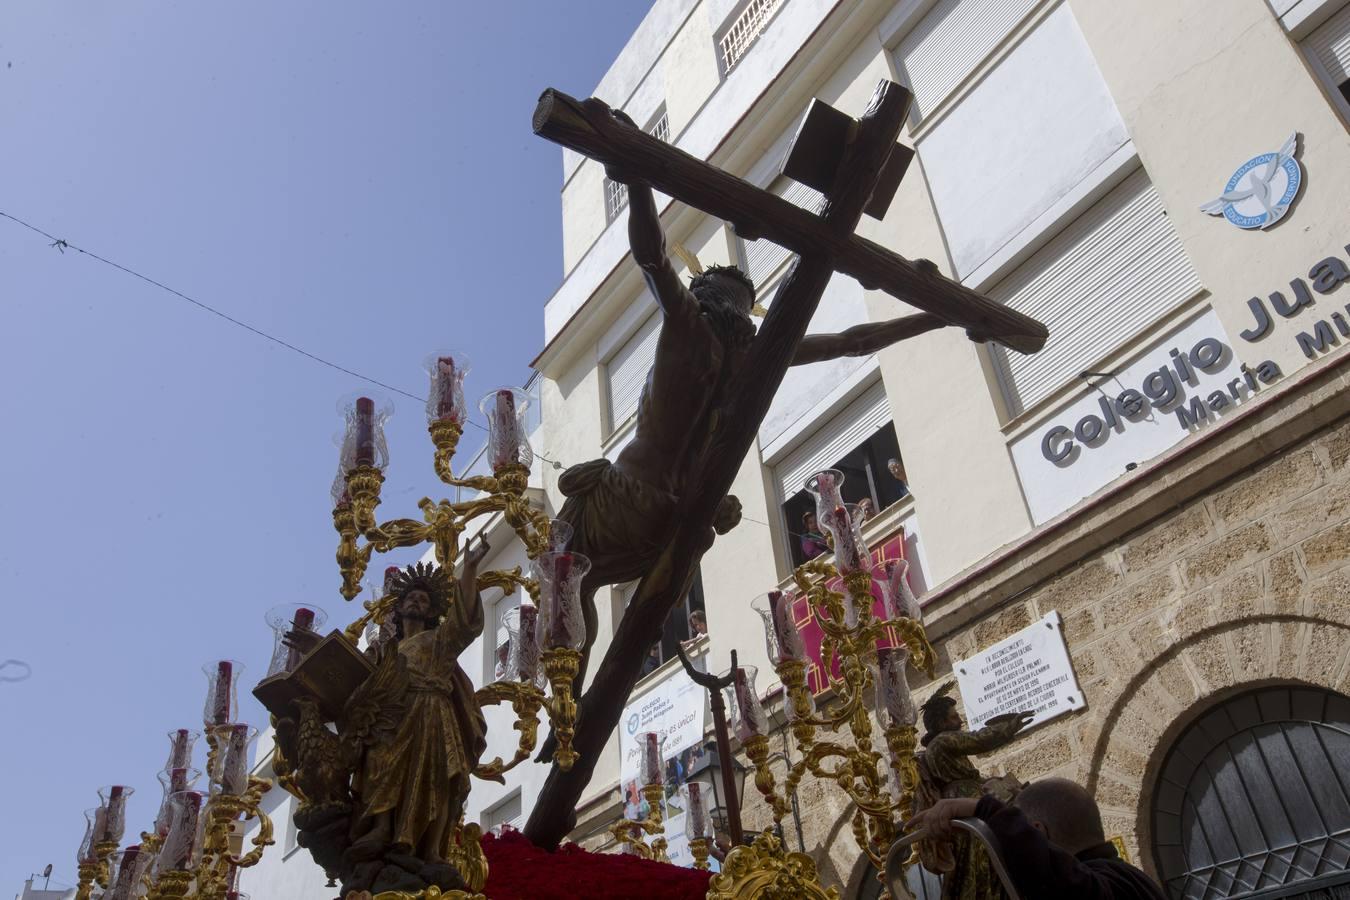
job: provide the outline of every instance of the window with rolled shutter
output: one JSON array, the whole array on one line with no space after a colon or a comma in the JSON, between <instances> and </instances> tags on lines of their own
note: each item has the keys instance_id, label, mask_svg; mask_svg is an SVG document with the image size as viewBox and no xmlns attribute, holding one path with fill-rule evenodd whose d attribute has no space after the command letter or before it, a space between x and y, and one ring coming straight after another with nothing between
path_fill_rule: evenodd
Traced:
<instances>
[{"instance_id":1,"label":"window with rolled shutter","mask_svg":"<svg viewBox=\"0 0 1350 900\"><path fill-rule=\"evenodd\" d=\"M1050 336L1041 352L1027 356L996 346L993 351L1011 412L1015 415L1039 402L1197 293L1202 286L1146 172L1141 167L1063 230L1029 260L989 291L991 297L1046 324Z\"/></svg>"},{"instance_id":2,"label":"window with rolled shutter","mask_svg":"<svg viewBox=\"0 0 1350 900\"><path fill-rule=\"evenodd\" d=\"M654 360L660 329L660 314L656 311L638 329L614 354L604 366L607 385L609 430L614 431L635 413L643 387Z\"/></svg>"},{"instance_id":3,"label":"window with rolled shutter","mask_svg":"<svg viewBox=\"0 0 1350 900\"><path fill-rule=\"evenodd\" d=\"M1333 90L1337 92L1344 102L1342 112L1350 111L1350 4L1348 4L1305 39L1304 45L1315 68Z\"/></svg>"},{"instance_id":4,"label":"window with rolled shutter","mask_svg":"<svg viewBox=\"0 0 1350 900\"><path fill-rule=\"evenodd\" d=\"M821 470L830 467L866 440L875 432L891 422L891 412L883 383L878 380L840 412L823 424L774 467L780 500L785 500L802 490L807 478Z\"/></svg>"},{"instance_id":5,"label":"window with rolled shutter","mask_svg":"<svg viewBox=\"0 0 1350 900\"><path fill-rule=\"evenodd\" d=\"M916 122L920 120L936 107L992 53L1003 40L1038 4L1040 0L940 0L935 6L897 46L895 57L902 76L914 95L911 115Z\"/></svg>"},{"instance_id":6,"label":"window with rolled shutter","mask_svg":"<svg viewBox=\"0 0 1350 900\"><path fill-rule=\"evenodd\" d=\"M769 277L792 255L790 251L766 239L751 241L740 240L743 268L759 290ZM824 196L818 191L784 176L779 176L769 185L769 190L792 203L814 213L819 211Z\"/></svg>"}]
</instances>

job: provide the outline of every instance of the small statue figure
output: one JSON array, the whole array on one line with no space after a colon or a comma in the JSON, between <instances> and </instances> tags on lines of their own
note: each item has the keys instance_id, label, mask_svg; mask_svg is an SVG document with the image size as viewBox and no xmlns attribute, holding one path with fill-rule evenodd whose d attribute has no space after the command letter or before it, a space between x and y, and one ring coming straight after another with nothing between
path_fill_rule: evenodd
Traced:
<instances>
[{"instance_id":1,"label":"small statue figure","mask_svg":"<svg viewBox=\"0 0 1350 900\"><path fill-rule=\"evenodd\" d=\"M483 630L483 611L476 583L478 567L489 548L482 540L467 554L457 583L440 566L418 564L389 575L387 583L392 602L392 638L379 648L372 671L345 703L334 734L326 728L317 704L306 697L294 702L299 721L284 719L277 722L278 743L292 781L306 797L296 817L301 842L333 877L341 877L344 897L349 891L419 891L434 885L443 890L463 889L465 876L454 863L468 858L456 840L472 773L486 747L486 722L474 698L474 687L456 659ZM317 634L292 632L287 639L303 652L311 649L321 640Z\"/></svg>"},{"instance_id":2,"label":"small statue figure","mask_svg":"<svg viewBox=\"0 0 1350 900\"><path fill-rule=\"evenodd\" d=\"M920 739L925 749L918 754L920 782L915 796L913 814L917 815L941 799L961 797L974 799L988 792L1004 802L1011 801L1022 785L1011 775L985 778L969 760L969 756L986 754L1007 745L1034 716L1029 712L1011 713L994 717L981 729L969 733L956 709L957 701L949 695L956 682L948 681L921 708L926 734ZM962 831L949 842L920 841L919 847L922 864L931 872L943 875L942 900L1000 900L1006 895L983 847Z\"/></svg>"}]
</instances>

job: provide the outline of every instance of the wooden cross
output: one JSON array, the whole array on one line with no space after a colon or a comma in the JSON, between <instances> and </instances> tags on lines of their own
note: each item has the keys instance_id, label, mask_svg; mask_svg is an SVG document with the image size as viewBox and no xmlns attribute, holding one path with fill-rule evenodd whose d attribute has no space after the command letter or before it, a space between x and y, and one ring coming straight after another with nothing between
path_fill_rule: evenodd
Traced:
<instances>
[{"instance_id":1,"label":"wooden cross","mask_svg":"<svg viewBox=\"0 0 1350 900\"><path fill-rule=\"evenodd\" d=\"M581 697L573 747L581 756L569 773L553 767L526 826L525 835L539 847L554 848L575 824L575 809L614 730L652 644L658 639L671 609L688 590L700 559L712 543L714 511L726 496L835 270L843 272L967 330L974 340L995 340L1026 353L1039 350L1048 335L1043 325L942 277L935 268L918 265L853 233L863 213L883 214L911 153L896 143L912 97L907 88L882 80L862 118L853 120L817 101L790 152L786 169L825 193L823 209L816 215L673 147L614 117L611 108L594 98L581 102L551 89L542 95L532 121L535 133L623 172L685 203L732 223L741 236L767 239L798 253L749 349L738 384L718 410L696 489L680 499L675 534L651 570L644 576L586 693Z\"/></svg>"},{"instance_id":2,"label":"wooden cross","mask_svg":"<svg viewBox=\"0 0 1350 900\"><path fill-rule=\"evenodd\" d=\"M862 212L881 219L914 152L894 141L912 98L907 89L890 81L881 83L863 120L856 121L819 100L813 101L784 163L784 173L826 194L827 206L819 216L699 159L615 118L609 106L595 98L582 102L554 90L545 91L535 111L534 132L604 164L619 164L625 173L686 204L731 223L739 236L746 239L767 239L805 258L830 260L835 270L853 276L866 288L880 290L966 330L977 340L993 340L1026 354L1042 348L1048 333L1043 325L852 232ZM883 144L878 134L881 116L889 118L892 110L899 110L898 118ZM851 188L850 209L841 208L844 187ZM872 158L870 171L859 170L863 154Z\"/></svg>"}]
</instances>

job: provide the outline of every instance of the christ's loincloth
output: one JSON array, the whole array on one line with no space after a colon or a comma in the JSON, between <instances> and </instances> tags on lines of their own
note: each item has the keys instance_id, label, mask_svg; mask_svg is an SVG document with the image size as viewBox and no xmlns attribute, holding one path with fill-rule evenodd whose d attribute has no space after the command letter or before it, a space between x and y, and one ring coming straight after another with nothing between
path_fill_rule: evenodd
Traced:
<instances>
[{"instance_id":1,"label":"christ's loincloth","mask_svg":"<svg viewBox=\"0 0 1350 900\"><path fill-rule=\"evenodd\" d=\"M594 584L618 584L645 576L673 534L678 500L674 495L627 475L607 459L599 459L569 467L559 479L559 489L567 498L557 517L573 525L574 535L568 548L588 556L593 565L586 579Z\"/></svg>"}]
</instances>

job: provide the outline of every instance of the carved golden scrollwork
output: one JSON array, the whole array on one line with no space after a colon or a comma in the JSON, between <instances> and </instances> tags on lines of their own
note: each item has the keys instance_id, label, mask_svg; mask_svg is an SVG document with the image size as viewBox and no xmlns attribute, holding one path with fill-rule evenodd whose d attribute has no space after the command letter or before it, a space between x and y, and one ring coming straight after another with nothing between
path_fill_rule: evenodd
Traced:
<instances>
[{"instance_id":1,"label":"carved golden scrollwork","mask_svg":"<svg viewBox=\"0 0 1350 900\"><path fill-rule=\"evenodd\" d=\"M787 852L771 831L765 831L756 838L751 846L736 848L727 856L720 873L712 877L706 900L840 900L838 888L825 888L821 886L815 861L805 853Z\"/></svg>"},{"instance_id":2,"label":"carved golden scrollwork","mask_svg":"<svg viewBox=\"0 0 1350 900\"><path fill-rule=\"evenodd\" d=\"M645 785L641 790L648 804L649 813L645 821L622 819L609 829L619 843L628 846L640 857L661 862L669 862L665 837L662 807L664 796L664 785L659 783ZM648 843L644 838L643 834L657 837ZM704 855L706 868L707 847L705 839Z\"/></svg>"}]
</instances>

